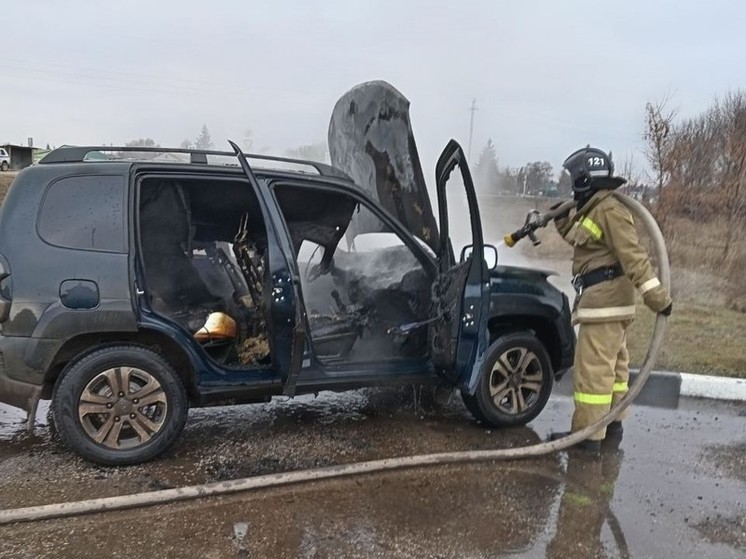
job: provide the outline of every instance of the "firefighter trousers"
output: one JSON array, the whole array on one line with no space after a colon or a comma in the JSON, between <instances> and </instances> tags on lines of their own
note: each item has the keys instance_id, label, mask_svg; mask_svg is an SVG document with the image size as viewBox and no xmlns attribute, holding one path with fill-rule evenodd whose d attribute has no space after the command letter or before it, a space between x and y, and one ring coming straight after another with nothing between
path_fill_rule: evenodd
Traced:
<instances>
[{"instance_id":1,"label":"firefighter trousers","mask_svg":"<svg viewBox=\"0 0 746 559\"><path fill-rule=\"evenodd\" d=\"M628 328L632 320L596 323L580 323L574 363L574 393L575 409L572 421L572 431L576 432L595 422L608 413L612 405L626 394L628 387L629 370L628 372L629 355L626 345ZM591 435L590 440L601 440L605 438L605 428Z\"/></svg>"}]
</instances>

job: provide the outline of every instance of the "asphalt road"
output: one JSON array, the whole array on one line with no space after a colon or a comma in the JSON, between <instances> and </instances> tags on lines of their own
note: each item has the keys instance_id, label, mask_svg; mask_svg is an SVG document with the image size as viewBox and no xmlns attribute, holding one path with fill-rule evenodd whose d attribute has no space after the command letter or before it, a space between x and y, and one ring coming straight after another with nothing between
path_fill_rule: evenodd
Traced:
<instances>
[{"instance_id":1,"label":"asphalt road","mask_svg":"<svg viewBox=\"0 0 746 559\"><path fill-rule=\"evenodd\" d=\"M620 450L607 449L597 459L577 450L534 460L412 470L403 473L375 475L92 516L0 527L0 557L368 557L699 557L746 557L746 405L683 400L678 410L635 407ZM539 441L552 429L565 428L572 410L569 398L554 397L541 417L528 428L492 431L472 422L458 399L444 408L436 406L426 394L411 388L368 390L250 406L194 410L179 443L166 457L145 465L121 469L97 467L82 461L58 445L45 427L37 437L26 437L12 415L0 410L0 503L6 508L123 494L302 468L417 453L516 446Z\"/></svg>"}]
</instances>

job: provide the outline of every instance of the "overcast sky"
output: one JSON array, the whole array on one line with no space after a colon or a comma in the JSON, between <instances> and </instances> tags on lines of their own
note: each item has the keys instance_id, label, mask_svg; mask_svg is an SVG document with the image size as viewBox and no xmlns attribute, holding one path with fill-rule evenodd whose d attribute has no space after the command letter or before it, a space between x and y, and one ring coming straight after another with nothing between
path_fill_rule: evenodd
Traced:
<instances>
[{"instance_id":1,"label":"overcast sky","mask_svg":"<svg viewBox=\"0 0 746 559\"><path fill-rule=\"evenodd\" d=\"M477 99L472 161L490 136L496 145L501 165L518 166L530 160L549 160L557 169L566 155L587 142L614 151L617 162L632 153L641 165L644 102L671 94L682 115L697 114L717 95L743 86L746 78L746 2L709 0L507 1L453 2L395 0L345 1L163 1L3 0L0 9L0 141L24 142L32 136L37 144L123 143L137 137L151 137L159 144L177 146L184 138L195 138L204 122L218 147L226 147L225 138L241 140L247 127L253 131L255 149L280 153L287 148L324 141L331 109L340 95L360 81L387 79L410 99L414 130L424 163L429 166L450 137L468 145L470 101Z\"/></svg>"}]
</instances>

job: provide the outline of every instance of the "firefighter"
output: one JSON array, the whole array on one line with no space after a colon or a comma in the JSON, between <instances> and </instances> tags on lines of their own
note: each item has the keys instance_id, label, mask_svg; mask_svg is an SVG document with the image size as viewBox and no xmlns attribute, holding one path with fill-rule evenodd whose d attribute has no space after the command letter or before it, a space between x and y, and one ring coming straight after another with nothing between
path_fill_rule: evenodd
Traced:
<instances>
[{"instance_id":1,"label":"firefighter","mask_svg":"<svg viewBox=\"0 0 746 559\"><path fill-rule=\"evenodd\" d=\"M611 406L627 392L629 354L626 346L627 330L635 316L635 289L639 292L644 302L652 311L670 316L673 301L656 276L645 248L639 242L631 213L613 192L627 180L613 176L614 167L610 155L589 146L572 153L562 164L570 176L577 206L574 215L566 214L555 219L558 231L574 248L572 271L574 275L573 282L577 295L573 311L573 324L579 324L578 336L574 364L574 411L571 428L574 433L595 422L609 412ZM598 451L602 440L620 442L623 430L621 418L579 444L581 448ZM570 433L552 433L553 440Z\"/></svg>"}]
</instances>

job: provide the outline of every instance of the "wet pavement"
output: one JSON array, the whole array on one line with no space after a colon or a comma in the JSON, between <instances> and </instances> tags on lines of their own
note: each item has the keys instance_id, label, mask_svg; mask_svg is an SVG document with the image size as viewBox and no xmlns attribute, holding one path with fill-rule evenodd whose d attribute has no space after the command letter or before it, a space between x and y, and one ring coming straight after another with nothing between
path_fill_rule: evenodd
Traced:
<instances>
[{"instance_id":1,"label":"wet pavement","mask_svg":"<svg viewBox=\"0 0 746 559\"><path fill-rule=\"evenodd\" d=\"M682 399L678 410L635 407L620 450L606 449L598 459L577 451L524 461L420 469L302 485L142 509L0 527L0 557L124 557L133 555L167 557L585 557L746 557L746 405ZM409 388L330 393L261 405L193 410L181 440L166 456L149 464L121 469L89 465L62 448L45 426L33 437L25 436L17 416L0 407L0 507L8 508L130 493L281 471L419 453L521 446L540 441L551 430L567 426L573 402L554 396L541 416L526 429L488 430L472 421L458 398L445 407L436 405L426 390Z\"/></svg>"}]
</instances>

